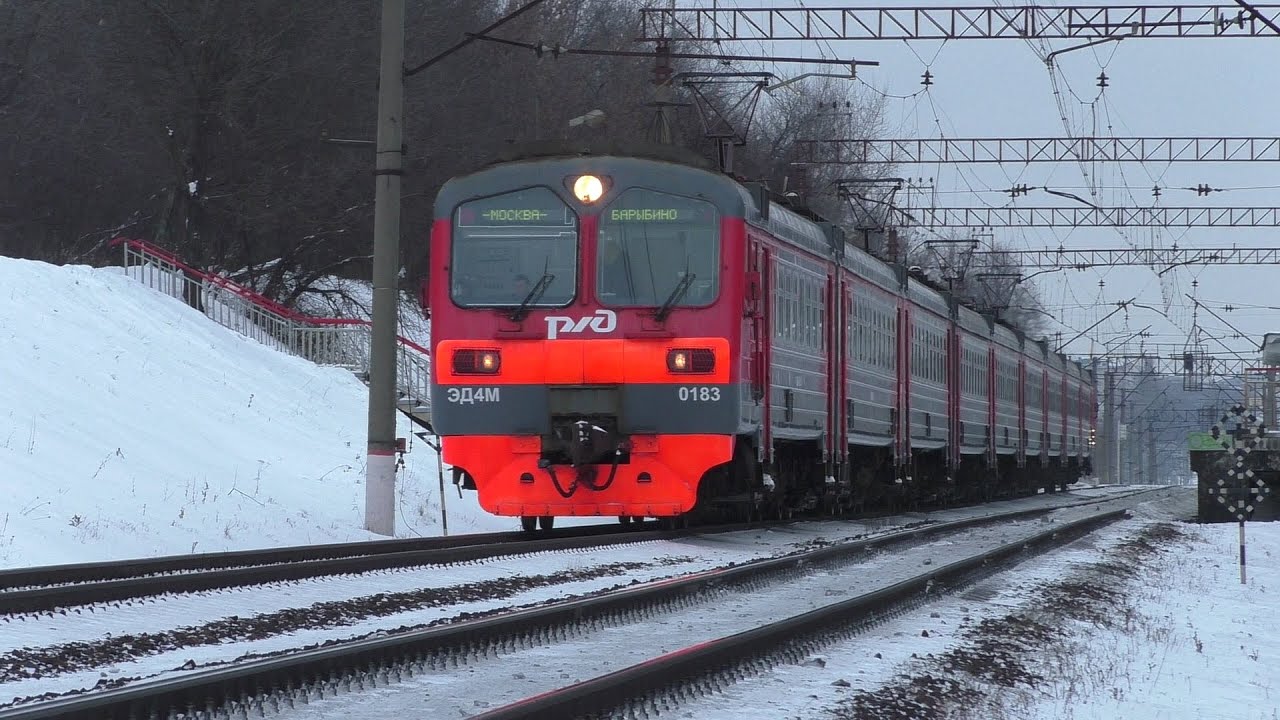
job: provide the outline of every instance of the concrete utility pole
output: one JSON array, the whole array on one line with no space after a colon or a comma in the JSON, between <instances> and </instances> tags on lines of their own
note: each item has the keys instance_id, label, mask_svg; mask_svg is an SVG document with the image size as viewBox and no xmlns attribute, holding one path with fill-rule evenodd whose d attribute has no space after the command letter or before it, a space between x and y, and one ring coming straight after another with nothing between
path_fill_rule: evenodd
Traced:
<instances>
[{"instance_id":1,"label":"concrete utility pole","mask_svg":"<svg viewBox=\"0 0 1280 720\"><path fill-rule=\"evenodd\" d=\"M1123 451L1127 446L1127 429L1124 422L1125 418L1125 402L1122 398L1118 404L1116 429L1116 443L1112 452L1115 462L1115 484L1127 484L1123 465Z\"/></svg>"},{"instance_id":2,"label":"concrete utility pole","mask_svg":"<svg viewBox=\"0 0 1280 720\"><path fill-rule=\"evenodd\" d=\"M1136 416L1130 424L1131 440L1128 446L1128 461L1130 469L1130 479L1129 484L1141 483L1145 484L1149 483L1143 472L1142 466L1144 455L1141 442L1142 434Z\"/></svg>"},{"instance_id":3,"label":"concrete utility pole","mask_svg":"<svg viewBox=\"0 0 1280 720\"><path fill-rule=\"evenodd\" d=\"M365 526L368 531L389 536L394 535L395 525L396 417L396 362L398 323L398 289L404 69L403 65L405 0L383 0L375 174L376 193L375 198L373 282L373 312L371 332Z\"/></svg>"},{"instance_id":4,"label":"concrete utility pole","mask_svg":"<svg viewBox=\"0 0 1280 720\"><path fill-rule=\"evenodd\" d=\"M1113 471L1114 465L1113 459L1118 443L1118 429L1116 420L1115 393L1116 374L1108 369L1104 374L1103 387L1102 427L1099 439L1099 447L1100 451L1097 466L1099 470L1100 479L1109 484L1119 484L1119 479Z\"/></svg>"},{"instance_id":5,"label":"concrete utility pole","mask_svg":"<svg viewBox=\"0 0 1280 720\"><path fill-rule=\"evenodd\" d=\"M1147 426L1147 439L1146 443L1147 459L1147 466L1146 470L1152 484L1166 484L1160 476L1157 449L1157 433L1154 425L1154 421L1149 420Z\"/></svg>"}]
</instances>

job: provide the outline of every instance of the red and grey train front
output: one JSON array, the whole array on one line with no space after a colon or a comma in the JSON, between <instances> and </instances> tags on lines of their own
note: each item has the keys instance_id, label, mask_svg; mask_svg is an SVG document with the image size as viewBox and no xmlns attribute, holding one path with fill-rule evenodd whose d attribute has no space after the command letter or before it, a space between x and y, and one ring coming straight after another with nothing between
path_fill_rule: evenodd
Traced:
<instances>
[{"instance_id":1,"label":"red and grey train front","mask_svg":"<svg viewBox=\"0 0 1280 720\"><path fill-rule=\"evenodd\" d=\"M431 246L433 270L429 292L433 350L432 390L433 424L442 437L444 458L466 488L473 485L486 512L525 518L574 515L674 516L692 509L703 473L731 459L740 410L739 330L743 272L728 269L744 267L742 201L732 182L716 174L674 163L623 157L560 157L502 163L446 183L438 197Z\"/></svg>"}]
</instances>

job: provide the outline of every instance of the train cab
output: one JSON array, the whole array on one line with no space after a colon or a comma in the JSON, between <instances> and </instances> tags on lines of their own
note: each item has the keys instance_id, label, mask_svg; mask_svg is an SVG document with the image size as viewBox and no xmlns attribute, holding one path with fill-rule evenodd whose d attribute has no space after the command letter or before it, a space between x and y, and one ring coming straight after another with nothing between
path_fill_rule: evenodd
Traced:
<instances>
[{"instance_id":1,"label":"train cab","mask_svg":"<svg viewBox=\"0 0 1280 720\"><path fill-rule=\"evenodd\" d=\"M699 481L709 469L730 460L739 414L739 333L745 261L742 199L733 180L701 168L660 159L606 156L552 156L498 163L445 184L437 199L431 244L432 271L426 297L432 317L434 426L442 437L443 456L463 485L476 488L484 510L550 526L555 515L615 515L621 518L675 516L689 511L696 502Z\"/></svg>"}]
</instances>

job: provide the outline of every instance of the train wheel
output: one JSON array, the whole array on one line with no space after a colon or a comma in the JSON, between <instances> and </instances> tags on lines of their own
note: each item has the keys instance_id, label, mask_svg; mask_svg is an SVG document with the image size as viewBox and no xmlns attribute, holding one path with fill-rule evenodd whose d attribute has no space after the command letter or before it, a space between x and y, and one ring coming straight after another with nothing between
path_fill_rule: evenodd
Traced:
<instances>
[{"instance_id":1,"label":"train wheel","mask_svg":"<svg viewBox=\"0 0 1280 720\"><path fill-rule=\"evenodd\" d=\"M542 516L538 518L538 525L544 531L553 529L555 520L554 516Z\"/></svg>"},{"instance_id":2,"label":"train wheel","mask_svg":"<svg viewBox=\"0 0 1280 720\"><path fill-rule=\"evenodd\" d=\"M521 521L522 529L526 532L534 532L537 528L538 518L535 516L521 516Z\"/></svg>"},{"instance_id":3,"label":"train wheel","mask_svg":"<svg viewBox=\"0 0 1280 720\"><path fill-rule=\"evenodd\" d=\"M623 525L630 525L632 521L632 517L623 515L618 517L619 523Z\"/></svg>"}]
</instances>

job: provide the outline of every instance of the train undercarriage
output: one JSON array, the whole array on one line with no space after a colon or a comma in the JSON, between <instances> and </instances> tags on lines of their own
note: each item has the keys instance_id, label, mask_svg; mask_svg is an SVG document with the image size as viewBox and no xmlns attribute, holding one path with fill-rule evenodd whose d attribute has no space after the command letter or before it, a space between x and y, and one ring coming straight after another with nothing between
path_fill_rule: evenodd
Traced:
<instances>
[{"instance_id":1,"label":"train undercarriage","mask_svg":"<svg viewBox=\"0 0 1280 720\"><path fill-rule=\"evenodd\" d=\"M993 462L983 455L964 455L956 466L949 468L944 450L916 451L908 464L895 464L891 447L850 446L847 463L824 461L821 445L815 441L775 441L772 461L762 463L752 437L742 436L735 439L733 459L708 471L699 482L697 503L689 513L657 518L663 527L676 528L707 524L772 519L849 517L867 514L905 512L975 504L1062 490L1089 472L1087 459L1071 458L1029 457L1020 466L1015 455L999 455ZM526 531L553 528L554 517L524 516L521 523ZM639 523L645 517L619 516L622 524Z\"/></svg>"}]
</instances>

